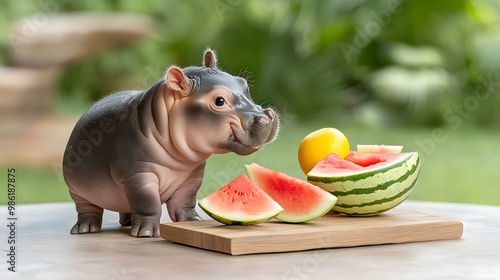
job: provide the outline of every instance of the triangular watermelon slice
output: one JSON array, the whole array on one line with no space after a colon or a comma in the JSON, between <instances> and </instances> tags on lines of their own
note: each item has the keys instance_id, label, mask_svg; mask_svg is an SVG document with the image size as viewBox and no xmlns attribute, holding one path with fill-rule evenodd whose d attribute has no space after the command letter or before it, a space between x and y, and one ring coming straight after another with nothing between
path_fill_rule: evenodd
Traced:
<instances>
[{"instance_id":1,"label":"triangular watermelon slice","mask_svg":"<svg viewBox=\"0 0 500 280\"><path fill-rule=\"evenodd\" d=\"M199 201L198 204L210 217L222 223L230 225L252 225L266 221L275 216L284 209L261 189L258 187L244 175L241 175L218 190Z\"/></svg>"},{"instance_id":2,"label":"triangular watermelon slice","mask_svg":"<svg viewBox=\"0 0 500 280\"><path fill-rule=\"evenodd\" d=\"M292 177L280 172L263 167L255 163L249 165L245 165L246 171L250 179L255 182L258 187L262 188L269 196L283 207L284 211L279 213L275 218L286 222L295 223L305 222L322 216L331 210L337 201L337 197L306 181Z\"/></svg>"}]
</instances>

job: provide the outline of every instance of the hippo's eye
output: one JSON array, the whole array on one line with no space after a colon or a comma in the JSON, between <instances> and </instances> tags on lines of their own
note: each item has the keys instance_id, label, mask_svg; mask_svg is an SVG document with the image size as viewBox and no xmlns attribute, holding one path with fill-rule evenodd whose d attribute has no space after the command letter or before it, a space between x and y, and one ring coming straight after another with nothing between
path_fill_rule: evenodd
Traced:
<instances>
[{"instance_id":1,"label":"hippo's eye","mask_svg":"<svg viewBox=\"0 0 500 280\"><path fill-rule=\"evenodd\" d=\"M217 97L215 100L215 105L219 107L223 106L225 103L225 99L222 97Z\"/></svg>"}]
</instances>

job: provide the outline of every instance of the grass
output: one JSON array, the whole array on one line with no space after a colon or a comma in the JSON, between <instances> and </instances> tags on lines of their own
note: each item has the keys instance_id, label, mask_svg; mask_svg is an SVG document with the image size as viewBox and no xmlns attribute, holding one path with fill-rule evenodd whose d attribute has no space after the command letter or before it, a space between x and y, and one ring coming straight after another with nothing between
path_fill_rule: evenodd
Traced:
<instances>
[{"instance_id":1,"label":"grass","mask_svg":"<svg viewBox=\"0 0 500 280\"><path fill-rule=\"evenodd\" d=\"M387 128L383 129L375 129L347 126L336 126L349 138L352 149L358 144L397 144L405 146L404 151L418 151L422 159L422 168L419 181L409 198L415 200L437 201L500 205L497 188L500 183L500 173L498 169L500 158L496 150L500 141L500 132L476 129L464 127L457 130L445 130L440 134L430 129ZM326 123L317 122L313 123L294 123L284 126L278 139L254 154L242 157L233 154L215 155L209 159L203 184L197 197L204 197L244 172L244 165L254 162L305 180L305 176L301 171L296 158L297 148L302 138L311 131L329 125ZM59 171L47 169L37 169L17 167L17 203L33 203L71 201ZM2 167L1 182L6 182L7 167ZM0 195L0 204L7 204L7 194Z\"/></svg>"},{"instance_id":2,"label":"grass","mask_svg":"<svg viewBox=\"0 0 500 280\"><path fill-rule=\"evenodd\" d=\"M38 203L53 202L71 201L68 191L59 171L42 168L35 168L15 167L16 169L16 203L19 204ZM7 182L7 169L11 167L2 167L1 169L0 182ZM3 205L7 203L7 191L5 190L4 194L0 196L0 204Z\"/></svg>"}]
</instances>

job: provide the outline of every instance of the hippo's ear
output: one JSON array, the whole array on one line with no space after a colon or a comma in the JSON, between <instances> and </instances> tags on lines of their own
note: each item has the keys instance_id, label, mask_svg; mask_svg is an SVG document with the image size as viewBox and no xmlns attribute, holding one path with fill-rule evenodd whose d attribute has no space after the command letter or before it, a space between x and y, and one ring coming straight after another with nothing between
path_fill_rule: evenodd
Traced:
<instances>
[{"instance_id":1,"label":"hippo's ear","mask_svg":"<svg viewBox=\"0 0 500 280\"><path fill-rule=\"evenodd\" d=\"M172 90L179 92L184 96L186 96L190 94L191 88L191 84L190 80L186 77L180 68L175 66L171 66L167 71L165 79L168 87Z\"/></svg>"},{"instance_id":2,"label":"hippo's ear","mask_svg":"<svg viewBox=\"0 0 500 280\"><path fill-rule=\"evenodd\" d=\"M209 48L208 48L205 50L204 57L203 65L206 67L210 67L217 68L217 58L215 52Z\"/></svg>"}]
</instances>

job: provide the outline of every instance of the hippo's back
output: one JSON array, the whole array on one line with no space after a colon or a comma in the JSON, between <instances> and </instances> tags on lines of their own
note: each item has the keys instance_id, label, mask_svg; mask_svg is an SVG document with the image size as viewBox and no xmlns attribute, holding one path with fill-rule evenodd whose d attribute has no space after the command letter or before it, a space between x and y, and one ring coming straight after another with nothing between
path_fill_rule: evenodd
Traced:
<instances>
[{"instance_id":1,"label":"hippo's back","mask_svg":"<svg viewBox=\"0 0 500 280\"><path fill-rule=\"evenodd\" d=\"M113 153L113 142L118 141L123 135L127 133L127 127L131 124L136 122L134 118L137 100L140 99L141 91L124 91L112 94L96 102L84 113L75 126L68 141L64 155L63 162L63 172L65 177L85 177L89 180L89 175L94 176L98 176L95 172L103 169L98 167L100 167L109 163L109 158Z\"/></svg>"},{"instance_id":2,"label":"hippo's back","mask_svg":"<svg viewBox=\"0 0 500 280\"><path fill-rule=\"evenodd\" d=\"M96 128L95 125L106 126L106 124L97 122L103 122L107 119L117 121L122 121L129 117L132 104L138 95L142 93L141 91L122 91L107 96L97 101L84 113L77 123L70 138L71 139L79 129L86 127Z\"/></svg>"}]
</instances>

